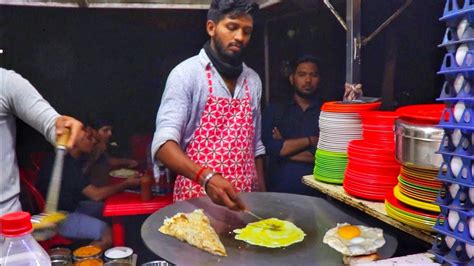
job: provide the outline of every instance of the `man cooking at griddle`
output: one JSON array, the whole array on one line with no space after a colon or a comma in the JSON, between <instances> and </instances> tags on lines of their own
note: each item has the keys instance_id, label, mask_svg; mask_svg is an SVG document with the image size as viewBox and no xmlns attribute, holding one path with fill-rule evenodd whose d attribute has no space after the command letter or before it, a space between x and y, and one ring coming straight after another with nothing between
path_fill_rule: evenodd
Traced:
<instances>
[{"instance_id":1,"label":"man cooking at griddle","mask_svg":"<svg viewBox=\"0 0 474 266\"><path fill-rule=\"evenodd\" d=\"M258 188L263 191L265 187L263 176L263 162L261 157L266 152L261 140L261 120L260 103L262 91L262 83L257 73L242 62L242 53L250 41L253 28L255 12L258 8L257 4L250 0L212 0L208 13L206 27L210 40L204 45L199 54L184 61L174 68L169 75L156 120L156 128L152 145L152 153L155 159L160 161L173 171L179 174L174 186L173 201L179 201L201 196L207 194L214 203L226 206L233 210L244 210L245 206L238 196L237 192L248 192Z\"/></svg>"}]
</instances>

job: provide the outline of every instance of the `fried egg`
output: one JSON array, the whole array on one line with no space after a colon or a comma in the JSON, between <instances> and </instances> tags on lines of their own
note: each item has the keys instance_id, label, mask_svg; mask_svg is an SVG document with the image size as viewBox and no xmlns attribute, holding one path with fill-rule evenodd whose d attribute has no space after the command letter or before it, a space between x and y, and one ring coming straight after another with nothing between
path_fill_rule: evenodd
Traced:
<instances>
[{"instance_id":1,"label":"fried egg","mask_svg":"<svg viewBox=\"0 0 474 266\"><path fill-rule=\"evenodd\" d=\"M352 225L345 223L339 224L335 227L327 231L323 239L323 243L325 243L344 255L349 256L354 256L371 254L376 252L378 248L382 247L385 243L385 240L383 236L383 230L378 228L373 228L360 225Z\"/></svg>"},{"instance_id":2,"label":"fried egg","mask_svg":"<svg viewBox=\"0 0 474 266\"><path fill-rule=\"evenodd\" d=\"M241 229L236 229L232 232L236 233L235 239L244 241L250 244L264 247L273 248L285 247L304 240L306 234L299 228L291 222L282 220L275 218L271 218L247 224L247 226Z\"/></svg>"}]
</instances>

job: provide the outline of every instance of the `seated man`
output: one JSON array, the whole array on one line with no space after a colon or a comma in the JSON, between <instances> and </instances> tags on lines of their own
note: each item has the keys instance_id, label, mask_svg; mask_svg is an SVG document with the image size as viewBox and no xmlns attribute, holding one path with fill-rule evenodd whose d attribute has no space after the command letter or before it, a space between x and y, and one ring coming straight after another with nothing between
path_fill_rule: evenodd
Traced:
<instances>
[{"instance_id":1,"label":"seated man","mask_svg":"<svg viewBox=\"0 0 474 266\"><path fill-rule=\"evenodd\" d=\"M93 130L95 139L98 141L92 152L84 158L85 162L83 166L83 170L84 174L90 177L93 184L98 185L104 185L104 178L107 177L111 169L122 167L133 168L138 165L137 161L126 158L120 158L110 155L109 149L112 144L110 142L113 132L113 126L111 121L106 119L95 119L89 123L89 128Z\"/></svg>"},{"instance_id":2,"label":"seated man","mask_svg":"<svg viewBox=\"0 0 474 266\"><path fill-rule=\"evenodd\" d=\"M262 126L262 139L266 148L270 163L267 184L267 190L273 192L283 192L308 195L315 195L317 191L302 184L301 180L302 176L312 174L314 165L314 156L319 136L319 125L318 121L322 102L317 93L320 80L319 64L316 58L312 56L303 56L295 61L292 67L289 81L294 91L292 97L288 102L269 105L264 112Z\"/></svg>"},{"instance_id":3,"label":"seated man","mask_svg":"<svg viewBox=\"0 0 474 266\"><path fill-rule=\"evenodd\" d=\"M102 220L102 209L103 205L102 200L116 193L124 190L130 187L139 186L140 180L134 177L129 178L118 184L104 186L98 187L89 183L89 179L82 174L82 166L79 158L83 155L91 153L96 143L92 130L87 130L82 132L76 144L64 158L63 172L58 206L59 210L67 211L69 214L66 219L61 225L59 229L59 233L67 238L76 239L89 239L94 241L90 245L100 246L103 251L112 245L111 231L107 224ZM54 155L45 162L39 176L39 188L43 195L47 194L54 159Z\"/></svg>"}]
</instances>

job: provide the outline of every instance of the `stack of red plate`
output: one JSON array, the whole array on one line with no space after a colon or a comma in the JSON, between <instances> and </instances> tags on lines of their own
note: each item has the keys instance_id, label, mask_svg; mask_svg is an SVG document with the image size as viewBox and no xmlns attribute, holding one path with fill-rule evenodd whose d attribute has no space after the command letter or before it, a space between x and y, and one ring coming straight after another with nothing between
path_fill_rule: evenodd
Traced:
<instances>
[{"instance_id":1,"label":"stack of red plate","mask_svg":"<svg viewBox=\"0 0 474 266\"><path fill-rule=\"evenodd\" d=\"M361 112L360 114L362 122L363 134L363 139L369 140L383 146L387 146L391 149L395 148L395 144L394 127L395 121L399 116L399 114L395 112L383 111L371 111L367 112Z\"/></svg>"},{"instance_id":2,"label":"stack of red plate","mask_svg":"<svg viewBox=\"0 0 474 266\"><path fill-rule=\"evenodd\" d=\"M363 140L355 140L349 143L348 148L348 167L346 168L343 186L346 192L354 196L371 200L383 201L387 192L391 190L398 182L397 178L400 170L400 166L395 157L394 121L399 115L394 112L372 111L360 112L363 130Z\"/></svg>"},{"instance_id":3,"label":"stack of red plate","mask_svg":"<svg viewBox=\"0 0 474 266\"><path fill-rule=\"evenodd\" d=\"M346 169L343 184L345 191L349 194L354 196L371 200L383 201L387 192L392 189L397 184L400 167L399 163L395 160L393 148L391 149L370 140L354 140L349 143L348 150L349 163Z\"/></svg>"}]
</instances>

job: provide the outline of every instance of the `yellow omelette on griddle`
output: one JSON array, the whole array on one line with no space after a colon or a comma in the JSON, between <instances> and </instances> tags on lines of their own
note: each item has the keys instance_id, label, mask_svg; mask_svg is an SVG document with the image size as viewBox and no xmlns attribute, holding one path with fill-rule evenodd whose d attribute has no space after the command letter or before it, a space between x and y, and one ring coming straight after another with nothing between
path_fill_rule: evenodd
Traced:
<instances>
[{"instance_id":1,"label":"yellow omelette on griddle","mask_svg":"<svg viewBox=\"0 0 474 266\"><path fill-rule=\"evenodd\" d=\"M247 226L241 229L236 229L232 232L236 233L235 239L244 241L250 244L264 247L273 248L285 247L304 240L306 234L299 228L291 222L282 220L275 218L271 218L247 224Z\"/></svg>"}]
</instances>

